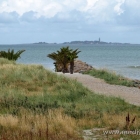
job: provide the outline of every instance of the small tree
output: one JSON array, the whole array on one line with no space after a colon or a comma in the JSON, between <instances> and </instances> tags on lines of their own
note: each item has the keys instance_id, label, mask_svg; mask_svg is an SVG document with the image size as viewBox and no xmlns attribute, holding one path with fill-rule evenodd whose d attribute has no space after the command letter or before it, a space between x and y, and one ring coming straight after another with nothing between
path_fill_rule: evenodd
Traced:
<instances>
[{"instance_id":1,"label":"small tree","mask_svg":"<svg viewBox=\"0 0 140 140\"><path fill-rule=\"evenodd\" d=\"M60 68L58 67L62 67L61 58L61 56L57 53L53 52L53 53L47 55L47 57L48 57L54 60L55 62L54 63L55 67L55 71L58 72Z\"/></svg>"},{"instance_id":2,"label":"small tree","mask_svg":"<svg viewBox=\"0 0 140 140\"><path fill-rule=\"evenodd\" d=\"M8 52L4 51L1 51L0 53L0 57L7 58L8 60L12 60L15 61L19 58L20 58L21 53L22 53L26 50L20 50L15 53L14 50L12 50L8 49Z\"/></svg>"},{"instance_id":3,"label":"small tree","mask_svg":"<svg viewBox=\"0 0 140 140\"><path fill-rule=\"evenodd\" d=\"M53 52L53 53L47 55L48 57L56 61L54 62L56 71L58 71L58 66L62 66L62 67L61 69L63 73L65 73L69 71L68 69L68 65L70 62L70 73L73 74L74 64L74 59L79 57L77 55L80 51L79 52L77 48L76 50L69 49L69 46L65 47L60 48L60 50L56 52L58 53Z\"/></svg>"},{"instance_id":4,"label":"small tree","mask_svg":"<svg viewBox=\"0 0 140 140\"><path fill-rule=\"evenodd\" d=\"M63 69L62 67L62 72L64 73L68 72L68 67L67 66L69 62L68 56L70 52L71 51L73 50L70 50L68 46L66 47L64 47L60 48L60 51L57 51L58 55L58 56L60 59L59 60L61 61L59 61L62 65Z\"/></svg>"},{"instance_id":5,"label":"small tree","mask_svg":"<svg viewBox=\"0 0 140 140\"><path fill-rule=\"evenodd\" d=\"M75 50L69 53L68 57L70 64L70 74L73 74L74 68L74 60L79 57L78 56L77 54L81 52L82 51L78 51L78 49Z\"/></svg>"}]
</instances>

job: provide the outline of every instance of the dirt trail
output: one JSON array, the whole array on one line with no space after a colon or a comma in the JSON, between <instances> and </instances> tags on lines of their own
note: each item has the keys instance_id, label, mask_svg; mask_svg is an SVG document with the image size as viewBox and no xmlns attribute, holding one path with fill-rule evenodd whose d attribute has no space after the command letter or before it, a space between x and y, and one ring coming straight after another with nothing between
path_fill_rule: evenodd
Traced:
<instances>
[{"instance_id":1,"label":"dirt trail","mask_svg":"<svg viewBox=\"0 0 140 140\"><path fill-rule=\"evenodd\" d=\"M67 73L66 74L62 74L65 76L70 78L75 79L79 82L83 84L83 86L84 86L91 90L92 91L96 92L94 93L103 94L109 96L113 96L123 98L121 99L125 99L125 101L135 105L140 105L140 89L138 88L132 87L128 87L117 85L113 85L107 84L104 80L96 78L91 76L78 73L71 74ZM61 74L63 73L58 73Z\"/></svg>"}]
</instances>

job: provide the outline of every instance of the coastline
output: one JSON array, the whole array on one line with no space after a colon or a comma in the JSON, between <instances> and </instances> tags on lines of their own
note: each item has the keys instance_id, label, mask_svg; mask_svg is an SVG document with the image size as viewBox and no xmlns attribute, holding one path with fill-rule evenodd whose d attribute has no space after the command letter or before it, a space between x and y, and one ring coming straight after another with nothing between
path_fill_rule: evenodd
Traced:
<instances>
[{"instance_id":1,"label":"coastline","mask_svg":"<svg viewBox=\"0 0 140 140\"><path fill-rule=\"evenodd\" d=\"M140 68L135 66L139 66L138 58L140 57L140 45L136 46L137 45L103 45L97 44L99 45L85 44L69 44L72 49L77 49L78 47L81 52L79 55L79 59L87 63L96 68L104 68L109 70L114 71L118 74L124 75L125 77L129 77L132 79L136 79L140 80ZM1 50L5 50L12 49L17 50L22 49L26 50L24 54L22 55L21 59L18 60L19 63L30 64L40 64L47 68L47 67L51 67L52 70L53 68L53 61L50 59L46 57L46 55L52 52L54 52L63 46L66 46L67 44L20 44L18 45L1 45Z\"/></svg>"}]
</instances>

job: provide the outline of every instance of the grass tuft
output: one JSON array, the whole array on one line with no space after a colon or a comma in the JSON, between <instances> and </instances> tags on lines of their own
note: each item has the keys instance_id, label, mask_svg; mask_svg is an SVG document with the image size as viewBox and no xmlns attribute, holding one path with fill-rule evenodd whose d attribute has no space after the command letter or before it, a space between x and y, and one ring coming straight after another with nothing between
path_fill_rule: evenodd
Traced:
<instances>
[{"instance_id":1,"label":"grass tuft","mask_svg":"<svg viewBox=\"0 0 140 140\"><path fill-rule=\"evenodd\" d=\"M101 69L97 70L98 69L94 69L90 70L83 73L86 74L93 76L97 78L104 79L107 83L117 85L121 85L131 87L133 86L133 81L120 75L118 75L115 73L105 69Z\"/></svg>"}]
</instances>

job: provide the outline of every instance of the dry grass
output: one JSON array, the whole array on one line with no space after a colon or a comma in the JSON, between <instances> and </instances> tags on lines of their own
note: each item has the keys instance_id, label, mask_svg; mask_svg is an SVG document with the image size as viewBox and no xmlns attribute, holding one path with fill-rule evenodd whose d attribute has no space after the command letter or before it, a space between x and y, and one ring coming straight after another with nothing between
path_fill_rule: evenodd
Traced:
<instances>
[{"instance_id":1,"label":"dry grass","mask_svg":"<svg viewBox=\"0 0 140 140\"><path fill-rule=\"evenodd\" d=\"M7 115L9 114L5 115L1 115L0 118L0 125L4 127L10 127L11 128L19 126L18 125L19 120L18 119L16 116L12 116L11 114Z\"/></svg>"},{"instance_id":2,"label":"dry grass","mask_svg":"<svg viewBox=\"0 0 140 140\"><path fill-rule=\"evenodd\" d=\"M140 108L129 104L118 98L107 97L95 94L90 91L82 86L83 85L73 80L70 80L62 76L59 76L45 69L41 66L16 64L12 62L5 60L5 65L3 60L0 59L0 115L0 139L4 140L7 139L23 140L27 139L31 140L56 139L56 140L63 139L71 139L76 140L80 139L79 134L83 129L87 129L95 127L104 127L124 129L125 123L126 123L125 118L128 112L130 112L132 116L136 116L136 121L133 127L139 130L140 126L140 114L139 112Z\"/></svg>"},{"instance_id":3,"label":"dry grass","mask_svg":"<svg viewBox=\"0 0 140 140\"><path fill-rule=\"evenodd\" d=\"M16 134L19 140L20 138L20 137L26 134L26 139L32 132L32 138L36 136L40 133L41 136L38 137L38 140L41 138L46 140L47 136L49 140L51 136L54 135L56 139L63 137L70 137L73 139L81 139L80 137L78 138L76 130L77 130L76 121L75 119L70 117L70 116L65 115L61 109L49 110L47 115L39 114L34 115L31 111L30 113L26 110L23 109L22 111L22 115L20 117L16 116L8 115L1 115L0 118L0 125L2 130L0 131L1 135L6 134L6 135L9 134L11 135L6 137L14 140L14 134L12 137L12 133ZM5 128L7 129L2 129Z\"/></svg>"}]
</instances>

